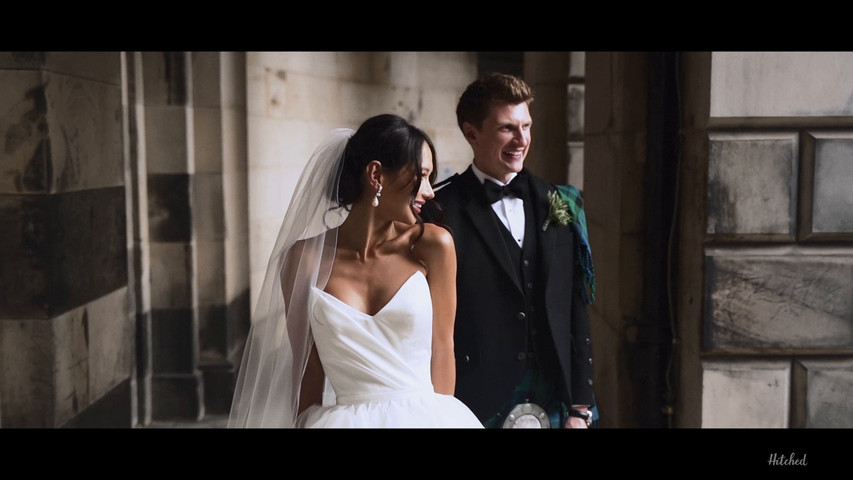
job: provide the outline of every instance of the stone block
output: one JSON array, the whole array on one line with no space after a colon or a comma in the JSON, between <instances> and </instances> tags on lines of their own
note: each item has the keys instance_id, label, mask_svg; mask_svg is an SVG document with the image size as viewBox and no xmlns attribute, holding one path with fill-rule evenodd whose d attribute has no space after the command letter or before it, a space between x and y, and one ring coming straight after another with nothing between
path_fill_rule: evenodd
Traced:
<instances>
[{"instance_id":1,"label":"stone block","mask_svg":"<svg viewBox=\"0 0 853 480\"><path fill-rule=\"evenodd\" d=\"M149 174L167 174L190 173L193 167L191 163L189 145L191 132L188 117L192 112L183 105L175 106L158 106L150 105L145 107L145 142L147 169Z\"/></svg>"},{"instance_id":2,"label":"stone block","mask_svg":"<svg viewBox=\"0 0 853 480\"><path fill-rule=\"evenodd\" d=\"M115 428L131 429L140 425L136 408L137 403L135 397L137 393L135 380L127 379L100 398L69 421L60 427L67 429L78 429L83 428L92 429Z\"/></svg>"},{"instance_id":3,"label":"stone block","mask_svg":"<svg viewBox=\"0 0 853 480\"><path fill-rule=\"evenodd\" d=\"M200 306L198 310L199 324L199 359L200 363L216 363L223 362L227 359L228 353L228 343L226 317L226 304L214 305Z\"/></svg>"},{"instance_id":4,"label":"stone block","mask_svg":"<svg viewBox=\"0 0 853 480\"><path fill-rule=\"evenodd\" d=\"M221 168L224 173L247 172L248 141L247 122L245 109L235 108L230 108L222 110L222 164Z\"/></svg>"},{"instance_id":5,"label":"stone block","mask_svg":"<svg viewBox=\"0 0 853 480\"><path fill-rule=\"evenodd\" d=\"M395 86L388 90L376 98L377 102L373 107L379 110L374 113L392 113L398 115L413 124L418 125L422 125L423 106L424 102L423 95L423 88L401 86L400 88Z\"/></svg>"},{"instance_id":6,"label":"stone block","mask_svg":"<svg viewBox=\"0 0 853 480\"><path fill-rule=\"evenodd\" d=\"M215 51L197 51L191 53L192 81L192 104L194 108L218 108L222 106L222 75L223 73L221 60L223 53Z\"/></svg>"},{"instance_id":7,"label":"stone block","mask_svg":"<svg viewBox=\"0 0 853 480\"><path fill-rule=\"evenodd\" d=\"M50 428L55 426L54 406L56 395L56 386L53 375L54 367L54 334L51 320L0 320L0 376L0 397L2 401L0 423L5 428Z\"/></svg>"},{"instance_id":8,"label":"stone block","mask_svg":"<svg viewBox=\"0 0 853 480\"><path fill-rule=\"evenodd\" d=\"M853 189L850 184L853 177L853 133L814 133L814 168L811 233L842 233L853 234Z\"/></svg>"},{"instance_id":9,"label":"stone block","mask_svg":"<svg viewBox=\"0 0 853 480\"><path fill-rule=\"evenodd\" d=\"M595 175L585 179L585 190L591 195L602 194L602 199L587 199L585 206L588 222L592 219L601 219L609 231L620 232L627 227L621 223L632 220L620 212L623 207L638 209L642 207L636 204L643 187L632 181L628 171L638 171L643 168L641 164L626 159L644 159L644 134L625 133L618 134L590 135L585 140L584 150L586 157L595 158L600 171L612 172L612 175ZM642 227L640 220L634 219L632 229L637 233ZM632 196L624 194L622 189L630 189Z\"/></svg>"},{"instance_id":10,"label":"stone block","mask_svg":"<svg viewBox=\"0 0 853 480\"><path fill-rule=\"evenodd\" d=\"M2 70L0 74L0 82L4 86L0 91L0 162L3 166L3 173L0 177L0 193L48 193L53 177L51 169L49 133L47 117L47 103L42 73L38 71L10 71Z\"/></svg>"},{"instance_id":11,"label":"stone block","mask_svg":"<svg viewBox=\"0 0 853 480\"><path fill-rule=\"evenodd\" d=\"M10 320L0 321L0 369L3 404L1 410L3 427L55 427L63 425L132 376L134 347L132 323L127 315L127 288L120 288L110 294L50 319Z\"/></svg>"},{"instance_id":12,"label":"stone block","mask_svg":"<svg viewBox=\"0 0 853 480\"><path fill-rule=\"evenodd\" d=\"M191 274L195 271L191 244L180 242L150 242L150 292L152 309L169 309L189 307L193 303Z\"/></svg>"},{"instance_id":13,"label":"stone block","mask_svg":"<svg viewBox=\"0 0 853 480\"><path fill-rule=\"evenodd\" d=\"M840 359L827 358L818 360L799 360L795 362L796 375L804 380L802 386L805 390L804 427L809 428L853 428L853 359L848 358Z\"/></svg>"},{"instance_id":14,"label":"stone block","mask_svg":"<svg viewBox=\"0 0 853 480\"><path fill-rule=\"evenodd\" d=\"M223 177L222 173L196 173L192 178L193 185L191 206L193 204L192 217L192 223L195 230L195 239L205 241L220 241L224 239L225 233L224 216Z\"/></svg>"},{"instance_id":15,"label":"stone block","mask_svg":"<svg viewBox=\"0 0 853 480\"><path fill-rule=\"evenodd\" d=\"M68 52L44 52L44 69L54 73L90 80L111 85L113 87L121 87L121 52L97 51L88 52L82 51L70 51Z\"/></svg>"},{"instance_id":16,"label":"stone block","mask_svg":"<svg viewBox=\"0 0 853 480\"><path fill-rule=\"evenodd\" d=\"M455 114L456 104L458 100L459 94L456 90L446 89L421 89L422 104L420 111L420 122L415 125L421 128L434 130L442 129L446 129L456 134L463 139L461 132L458 127ZM445 149L441 149L438 153L442 156L446 155ZM437 140L430 133L430 136L435 143Z\"/></svg>"},{"instance_id":17,"label":"stone block","mask_svg":"<svg viewBox=\"0 0 853 480\"><path fill-rule=\"evenodd\" d=\"M340 84L340 120L350 124L351 128L355 129L367 118L378 112L379 104L375 98L385 95L385 91L388 87L382 87L372 84L346 82Z\"/></svg>"},{"instance_id":18,"label":"stone block","mask_svg":"<svg viewBox=\"0 0 853 480\"><path fill-rule=\"evenodd\" d=\"M248 173L244 172L227 173L223 175L223 206L224 238L231 238L240 237L246 235L248 231L248 219L246 214L249 210L248 199Z\"/></svg>"},{"instance_id":19,"label":"stone block","mask_svg":"<svg viewBox=\"0 0 853 480\"><path fill-rule=\"evenodd\" d=\"M46 52L38 52L25 51L21 52L0 52L0 69L38 69L42 67L44 63Z\"/></svg>"},{"instance_id":20,"label":"stone block","mask_svg":"<svg viewBox=\"0 0 853 480\"><path fill-rule=\"evenodd\" d=\"M204 407L205 415L222 415L226 416L229 414L232 401L234 394L234 388L236 373L234 365L206 365L202 368L204 391Z\"/></svg>"},{"instance_id":21,"label":"stone block","mask_svg":"<svg viewBox=\"0 0 853 480\"><path fill-rule=\"evenodd\" d=\"M753 235L790 240L794 236L796 204L798 141L797 133L763 134L732 134L714 133L709 136L709 158L707 220L707 233L714 235Z\"/></svg>"},{"instance_id":22,"label":"stone block","mask_svg":"<svg viewBox=\"0 0 853 480\"><path fill-rule=\"evenodd\" d=\"M583 191L584 187L584 146L583 142L568 142L569 162L567 183L572 184L580 190Z\"/></svg>"},{"instance_id":23,"label":"stone block","mask_svg":"<svg viewBox=\"0 0 853 480\"><path fill-rule=\"evenodd\" d=\"M152 378L151 387L151 396L158 400L152 403L152 420L188 420L197 421L202 419L205 413L203 402L203 378L199 375L172 375Z\"/></svg>"},{"instance_id":24,"label":"stone block","mask_svg":"<svg viewBox=\"0 0 853 480\"><path fill-rule=\"evenodd\" d=\"M281 223L290 202L291 197L300 177L287 173L295 170L277 169L254 169L249 174L249 204L252 209L251 212L252 220L259 220L272 223L275 227L276 232Z\"/></svg>"},{"instance_id":25,"label":"stone block","mask_svg":"<svg viewBox=\"0 0 853 480\"><path fill-rule=\"evenodd\" d=\"M223 149L224 145L223 112L221 108L215 107L203 107L195 106L192 110L194 124L193 129L193 172L215 173L223 171Z\"/></svg>"},{"instance_id":26,"label":"stone block","mask_svg":"<svg viewBox=\"0 0 853 480\"><path fill-rule=\"evenodd\" d=\"M135 319L128 314L128 292L126 288L122 288L86 305L88 317L88 340L90 383L90 390L93 402L125 381L133 374L135 345Z\"/></svg>"},{"instance_id":27,"label":"stone block","mask_svg":"<svg viewBox=\"0 0 853 480\"><path fill-rule=\"evenodd\" d=\"M702 428L787 428L789 423L790 383L791 365L789 361L739 361L707 360L702 362L703 375L702 384Z\"/></svg>"},{"instance_id":28,"label":"stone block","mask_svg":"<svg viewBox=\"0 0 853 480\"><path fill-rule=\"evenodd\" d=\"M342 52L327 51L323 52L247 52L247 64L262 67L271 71L279 71L319 77L356 81L365 81L375 77L374 63L377 57L382 64L388 53L366 52Z\"/></svg>"},{"instance_id":29,"label":"stone block","mask_svg":"<svg viewBox=\"0 0 853 480\"><path fill-rule=\"evenodd\" d=\"M388 52L387 57L388 61L384 63L387 70L387 84L394 87L401 87L418 88L421 84L422 76L420 75L422 70L428 70L419 62L424 58L416 52Z\"/></svg>"},{"instance_id":30,"label":"stone block","mask_svg":"<svg viewBox=\"0 0 853 480\"><path fill-rule=\"evenodd\" d=\"M224 242L197 240L195 246L196 256L199 267L196 275L197 301L199 305L225 304L225 281L226 277L224 251Z\"/></svg>"},{"instance_id":31,"label":"stone block","mask_svg":"<svg viewBox=\"0 0 853 480\"><path fill-rule=\"evenodd\" d=\"M186 308L178 308L174 309L153 309L151 313L151 331L152 345L151 349L152 369L155 377L165 374L191 374L195 371L197 350L196 335L196 330L193 310Z\"/></svg>"},{"instance_id":32,"label":"stone block","mask_svg":"<svg viewBox=\"0 0 853 480\"><path fill-rule=\"evenodd\" d=\"M21 193L28 192L47 193L116 186L124 184L122 149L120 87L77 77L37 71L0 71L0 80L4 87L0 95L0 158L5 172L0 178L0 193Z\"/></svg>"},{"instance_id":33,"label":"stone block","mask_svg":"<svg viewBox=\"0 0 853 480\"><path fill-rule=\"evenodd\" d=\"M121 81L121 52L83 52L73 51L71 52L0 52L0 69L21 70L44 70L58 74L71 76L119 86Z\"/></svg>"},{"instance_id":34,"label":"stone block","mask_svg":"<svg viewBox=\"0 0 853 480\"><path fill-rule=\"evenodd\" d=\"M267 117L266 72L266 68L261 65L247 63L246 72L246 107L250 124L253 118ZM247 59L251 59L253 54L249 53Z\"/></svg>"},{"instance_id":35,"label":"stone block","mask_svg":"<svg viewBox=\"0 0 853 480\"><path fill-rule=\"evenodd\" d=\"M477 78L477 61L475 52L417 52L418 60L419 84L422 88L430 90L446 90L454 94L457 100L467 85ZM455 112L455 104L450 113Z\"/></svg>"},{"instance_id":36,"label":"stone block","mask_svg":"<svg viewBox=\"0 0 853 480\"><path fill-rule=\"evenodd\" d=\"M853 103L849 102L853 94L853 52L713 52L711 58L710 117L800 117L847 116L853 114Z\"/></svg>"},{"instance_id":37,"label":"stone block","mask_svg":"<svg viewBox=\"0 0 853 480\"><path fill-rule=\"evenodd\" d=\"M819 250L808 254L801 251L755 253L730 251L715 253L706 257L705 347L712 350L747 349L832 349L853 347L853 252L835 255L821 254Z\"/></svg>"},{"instance_id":38,"label":"stone block","mask_svg":"<svg viewBox=\"0 0 853 480\"><path fill-rule=\"evenodd\" d=\"M221 103L224 108L245 111L247 97L246 82L247 78L246 74L247 70L247 52L219 52L222 65L221 69L222 75L222 94Z\"/></svg>"},{"instance_id":39,"label":"stone block","mask_svg":"<svg viewBox=\"0 0 853 480\"><path fill-rule=\"evenodd\" d=\"M190 59L187 52L155 52L142 52L142 65L144 94L146 109L167 106L176 106L185 107L188 103L189 93L188 71Z\"/></svg>"},{"instance_id":40,"label":"stone block","mask_svg":"<svg viewBox=\"0 0 853 480\"><path fill-rule=\"evenodd\" d=\"M584 100L585 86L582 84L569 84L567 88L568 92L568 135L572 138L582 140L584 132L585 103Z\"/></svg>"},{"instance_id":41,"label":"stone block","mask_svg":"<svg viewBox=\"0 0 853 480\"><path fill-rule=\"evenodd\" d=\"M56 74L48 72L45 76L45 93L48 144L46 148L48 167L51 173L52 192L64 192L76 190L120 186L124 184L124 164L122 148L122 111L120 86L82 78Z\"/></svg>"},{"instance_id":42,"label":"stone block","mask_svg":"<svg viewBox=\"0 0 853 480\"><path fill-rule=\"evenodd\" d=\"M436 147L438 162L438 174L437 181L440 181L450 175L463 172L471 163L473 154L469 145L464 139L460 130L455 125L455 121L449 122L443 127L433 127L431 131L430 135Z\"/></svg>"},{"instance_id":43,"label":"stone block","mask_svg":"<svg viewBox=\"0 0 853 480\"><path fill-rule=\"evenodd\" d=\"M243 348L250 326L250 313L252 309L250 305L250 295L248 287L229 301L226 307L226 327L227 349L229 359L234 365L239 365Z\"/></svg>"},{"instance_id":44,"label":"stone block","mask_svg":"<svg viewBox=\"0 0 853 480\"><path fill-rule=\"evenodd\" d=\"M585 70L585 66L586 58L585 52L570 52L570 65L569 72L570 78L574 78L581 79L586 76Z\"/></svg>"},{"instance_id":45,"label":"stone block","mask_svg":"<svg viewBox=\"0 0 853 480\"><path fill-rule=\"evenodd\" d=\"M565 51L529 51L524 53L523 62L523 76L533 89L534 93L537 97L544 98L539 87L549 85L557 87L565 85L569 77L569 71L570 53Z\"/></svg>"},{"instance_id":46,"label":"stone block","mask_svg":"<svg viewBox=\"0 0 853 480\"><path fill-rule=\"evenodd\" d=\"M333 121L340 117L341 94L339 86L341 82L336 79L325 78L290 72L266 72L266 94L267 116L275 118L298 119L316 121Z\"/></svg>"},{"instance_id":47,"label":"stone block","mask_svg":"<svg viewBox=\"0 0 853 480\"><path fill-rule=\"evenodd\" d=\"M147 176L149 239L153 242L185 242L191 240L192 223L190 200L190 176L186 174L155 174Z\"/></svg>"},{"instance_id":48,"label":"stone block","mask_svg":"<svg viewBox=\"0 0 853 480\"><path fill-rule=\"evenodd\" d=\"M0 298L0 318L50 318L91 301L125 285L127 281L127 249L124 189L119 187L50 195L0 195L0 230L6 233L0 237L0 282L6 290Z\"/></svg>"},{"instance_id":49,"label":"stone block","mask_svg":"<svg viewBox=\"0 0 853 480\"><path fill-rule=\"evenodd\" d=\"M53 334L53 378L48 380L55 383L54 413L56 425L65 423L97 397L91 390L89 381L92 376L91 353L89 349L90 320L87 308L75 309L52 320ZM126 312L123 316L126 320Z\"/></svg>"},{"instance_id":50,"label":"stone block","mask_svg":"<svg viewBox=\"0 0 853 480\"><path fill-rule=\"evenodd\" d=\"M249 288L249 267L248 232L244 232L242 235L229 238L224 242L225 260L225 295L226 301L231 301Z\"/></svg>"},{"instance_id":51,"label":"stone block","mask_svg":"<svg viewBox=\"0 0 853 480\"><path fill-rule=\"evenodd\" d=\"M585 109L585 131L591 133L600 133L609 131L622 132L628 131L645 133L647 109L645 52L586 52L586 62L591 67L586 70L590 76L585 81L585 102L596 106L595 110Z\"/></svg>"},{"instance_id":52,"label":"stone block","mask_svg":"<svg viewBox=\"0 0 853 480\"><path fill-rule=\"evenodd\" d=\"M127 312L127 288L122 288L79 308L53 319L54 339L56 398L56 424L62 425L117 386L131 377L133 373L133 355L135 351L134 326Z\"/></svg>"}]
</instances>

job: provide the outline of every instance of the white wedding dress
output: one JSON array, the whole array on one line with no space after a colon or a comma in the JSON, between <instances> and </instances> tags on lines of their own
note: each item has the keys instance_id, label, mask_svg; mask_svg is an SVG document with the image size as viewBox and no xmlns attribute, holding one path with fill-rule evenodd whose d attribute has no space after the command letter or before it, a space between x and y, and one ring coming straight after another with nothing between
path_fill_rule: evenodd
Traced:
<instances>
[{"instance_id":1,"label":"white wedding dress","mask_svg":"<svg viewBox=\"0 0 853 480\"><path fill-rule=\"evenodd\" d=\"M388 303L373 316L357 310L328 293L312 286L309 296L309 315L315 343L326 375L335 392L335 405L314 405L301 414L298 424L308 428L483 428L481 424L470 410L455 397L436 393L431 383L430 366L432 330L432 306L429 287L424 274L417 270L400 288Z\"/></svg>"}]
</instances>

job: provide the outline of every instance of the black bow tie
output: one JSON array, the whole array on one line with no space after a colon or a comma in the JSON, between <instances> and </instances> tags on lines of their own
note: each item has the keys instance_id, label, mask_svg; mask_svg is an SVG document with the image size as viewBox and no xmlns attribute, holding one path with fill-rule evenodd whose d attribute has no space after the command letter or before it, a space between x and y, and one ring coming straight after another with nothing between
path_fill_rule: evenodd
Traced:
<instances>
[{"instance_id":1,"label":"black bow tie","mask_svg":"<svg viewBox=\"0 0 853 480\"><path fill-rule=\"evenodd\" d=\"M504 197L510 195L522 199L527 199L527 184L521 179L521 175L516 175L509 184L502 186L490 180L486 179L483 183L483 185L486 197L490 204L496 202Z\"/></svg>"}]
</instances>

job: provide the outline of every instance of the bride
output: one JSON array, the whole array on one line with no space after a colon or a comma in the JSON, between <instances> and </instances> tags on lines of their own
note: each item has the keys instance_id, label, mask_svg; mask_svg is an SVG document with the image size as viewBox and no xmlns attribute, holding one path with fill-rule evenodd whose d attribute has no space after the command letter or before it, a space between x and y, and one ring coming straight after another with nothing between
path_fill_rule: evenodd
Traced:
<instances>
[{"instance_id":1,"label":"bride","mask_svg":"<svg viewBox=\"0 0 853 480\"><path fill-rule=\"evenodd\" d=\"M454 397L455 365L453 348L456 260L452 236L443 228L420 221L420 210L434 196L431 185L436 173L435 148L427 135L397 115L383 114L368 119L355 131L338 129L316 149L297 185L272 254L240 367L228 427L251 427L478 428L483 427L470 410Z\"/></svg>"}]
</instances>

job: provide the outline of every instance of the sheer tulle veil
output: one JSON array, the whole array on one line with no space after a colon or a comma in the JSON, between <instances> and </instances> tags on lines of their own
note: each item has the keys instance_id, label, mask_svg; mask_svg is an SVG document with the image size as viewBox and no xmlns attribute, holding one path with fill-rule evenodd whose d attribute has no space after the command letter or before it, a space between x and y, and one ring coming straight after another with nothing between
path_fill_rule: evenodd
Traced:
<instances>
[{"instance_id":1,"label":"sheer tulle veil","mask_svg":"<svg viewBox=\"0 0 853 480\"><path fill-rule=\"evenodd\" d=\"M348 140L355 131L348 129L337 129L324 139L312 155L297 184L273 249L256 306L237 378L228 427L295 427L297 423L297 406L301 381L313 341L308 324L308 294L311 287L325 288L334 258L337 228L345 220L348 210L337 202L337 189L342 167L342 157Z\"/></svg>"}]
</instances>

